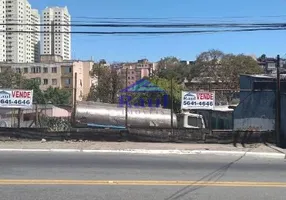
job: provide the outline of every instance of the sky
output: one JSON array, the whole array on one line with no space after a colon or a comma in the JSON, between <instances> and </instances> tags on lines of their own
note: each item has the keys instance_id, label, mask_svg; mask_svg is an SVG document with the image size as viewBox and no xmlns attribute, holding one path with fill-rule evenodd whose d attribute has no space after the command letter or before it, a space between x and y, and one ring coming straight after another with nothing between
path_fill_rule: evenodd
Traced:
<instances>
[{"instance_id":1,"label":"sky","mask_svg":"<svg viewBox=\"0 0 286 200\"><path fill-rule=\"evenodd\" d=\"M253 54L257 56L264 54L270 57L280 54L282 58L286 56L286 31L260 31L258 32L236 32L204 34L162 35L132 35L126 36L110 35L106 36L98 35L72 35L72 55L73 59L92 59L97 60L104 59L111 63L116 62L136 61L145 58L154 62L168 56L175 56L182 60L193 60L202 52L212 49L217 49L226 53L243 54ZM208 23L234 22L241 23L285 22L286 18L286 0L274 0L270 1L262 0L241 0L237 1L223 0L121 0L28 0L31 4L33 8L39 9L40 13L45 7L62 6L67 6L74 22L75 23L95 22L107 18L150 18L148 19L141 19L141 21L153 22L157 21L161 22ZM147 31L146 29L132 28L108 28L78 28L75 30L84 31ZM117 19L117 21L124 22L124 19ZM163 19L153 19L155 18L165 18Z\"/></svg>"}]
</instances>

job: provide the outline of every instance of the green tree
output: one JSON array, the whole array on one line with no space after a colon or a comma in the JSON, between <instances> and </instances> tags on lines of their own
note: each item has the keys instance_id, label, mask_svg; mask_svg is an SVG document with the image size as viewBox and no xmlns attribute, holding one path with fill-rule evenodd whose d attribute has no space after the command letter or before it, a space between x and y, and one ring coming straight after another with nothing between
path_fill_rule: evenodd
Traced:
<instances>
[{"instance_id":1,"label":"green tree","mask_svg":"<svg viewBox=\"0 0 286 200\"><path fill-rule=\"evenodd\" d=\"M132 96L132 104L136 103L140 103L139 102L140 99L144 99L145 104L148 100L152 100L154 103L156 99L160 99L162 104L164 95L168 95L168 104L167 108L171 109L171 79L160 78L158 77L154 77L152 78L145 78L157 86L165 91L166 92L149 92L131 93L127 95ZM175 112L180 110L181 102L181 93L183 88L182 87L176 80L173 80L173 104L174 110Z\"/></svg>"},{"instance_id":2,"label":"green tree","mask_svg":"<svg viewBox=\"0 0 286 200\"><path fill-rule=\"evenodd\" d=\"M165 57L161 59L160 60L157 64L156 70L153 72L153 76L159 76L162 71L168 69L172 69L180 63L178 58L171 56L167 57Z\"/></svg>"},{"instance_id":3,"label":"green tree","mask_svg":"<svg viewBox=\"0 0 286 200\"><path fill-rule=\"evenodd\" d=\"M88 100L93 101L98 101L106 103L116 103L117 101L117 96L118 92L122 87L122 80L121 80L117 70L116 69L112 69L104 64L106 63L102 61L101 62L94 64L93 68L90 74L93 77L97 77L99 83L95 86L90 88L90 91L88 95Z\"/></svg>"},{"instance_id":4,"label":"green tree","mask_svg":"<svg viewBox=\"0 0 286 200\"><path fill-rule=\"evenodd\" d=\"M171 79L159 78L150 79L150 83L151 82L157 86L165 91L169 98L169 102L168 107L171 108L171 93L173 98L173 106L175 111L179 111L180 110L181 102L181 93L183 89L183 87L174 79L173 78L172 85L172 93L171 92ZM159 93L159 95L163 95L161 94Z\"/></svg>"},{"instance_id":5,"label":"green tree","mask_svg":"<svg viewBox=\"0 0 286 200\"><path fill-rule=\"evenodd\" d=\"M29 90L33 90L33 102L39 104L45 104L46 102L43 92L40 89L40 83L35 80L31 79L27 79L23 81L23 87L21 88Z\"/></svg>"},{"instance_id":6,"label":"green tree","mask_svg":"<svg viewBox=\"0 0 286 200\"><path fill-rule=\"evenodd\" d=\"M69 105L71 102L71 98L72 96L70 91L63 89L56 88L50 87L44 92L44 96L46 100L46 102L49 102L55 105Z\"/></svg>"},{"instance_id":7,"label":"green tree","mask_svg":"<svg viewBox=\"0 0 286 200\"><path fill-rule=\"evenodd\" d=\"M111 93L110 92L111 97L110 100L111 98L111 103L117 103L118 101L118 97L117 97L119 90L123 88L123 84L122 80L121 80L117 70L116 69L112 69L110 72L110 80L111 84L110 88L111 87L110 91Z\"/></svg>"},{"instance_id":8,"label":"green tree","mask_svg":"<svg viewBox=\"0 0 286 200\"><path fill-rule=\"evenodd\" d=\"M236 90L239 89L239 78L241 74L258 74L263 73L263 72L262 68L258 65L257 61L255 60L250 56L246 56L242 54L236 55L231 54L228 54L224 55L221 61L221 66L218 72L216 73L219 75L220 79L223 84L225 88Z\"/></svg>"},{"instance_id":9,"label":"green tree","mask_svg":"<svg viewBox=\"0 0 286 200\"><path fill-rule=\"evenodd\" d=\"M95 101L96 97L96 87L93 83L92 86L90 88L88 95L86 99L88 101Z\"/></svg>"},{"instance_id":10,"label":"green tree","mask_svg":"<svg viewBox=\"0 0 286 200\"><path fill-rule=\"evenodd\" d=\"M16 72L12 69L10 68L6 68L8 69L4 69L0 74L0 87L2 88L9 89L13 88L14 89L20 89L22 84L24 80L24 78L21 74Z\"/></svg>"},{"instance_id":11,"label":"green tree","mask_svg":"<svg viewBox=\"0 0 286 200\"><path fill-rule=\"evenodd\" d=\"M189 81L193 80L195 78L199 79L202 84L211 82L214 84L220 85L220 88L228 92L221 92L220 96L221 100L224 99L228 102L230 102L234 93L239 90L239 79L241 74L258 74L264 72L259 66L256 60L254 60L251 56L247 56L242 54L237 55L231 54L226 54L218 50L212 50L205 52L201 53L197 58L195 64L191 70L191 75Z\"/></svg>"},{"instance_id":12,"label":"green tree","mask_svg":"<svg viewBox=\"0 0 286 200\"><path fill-rule=\"evenodd\" d=\"M98 83L95 87L93 91L90 91L94 94L92 95L87 95L94 98L89 100L95 101L108 102L110 97L110 70L107 66L103 65L106 63L102 61L98 63L96 63L94 64L91 72L90 73L91 76L93 77L97 77L98 81Z\"/></svg>"},{"instance_id":13,"label":"green tree","mask_svg":"<svg viewBox=\"0 0 286 200\"><path fill-rule=\"evenodd\" d=\"M262 54L257 60L261 62L265 62L267 58L266 54Z\"/></svg>"},{"instance_id":14,"label":"green tree","mask_svg":"<svg viewBox=\"0 0 286 200\"><path fill-rule=\"evenodd\" d=\"M162 59L161 59L158 64L157 69L154 74L157 77L161 78L170 79L172 76L177 82L182 83L189 74L191 69L191 65L186 65L188 64L181 63L179 59L175 57L166 57Z\"/></svg>"},{"instance_id":15,"label":"green tree","mask_svg":"<svg viewBox=\"0 0 286 200\"><path fill-rule=\"evenodd\" d=\"M213 81L215 82L219 82L220 80L218 73L218 72L220 68L220 62L224 55L225 54L221 51L212 49L206 52L202 52L196 59L195 64L190 70L190 73L189 80L191 80L194 78L200 78L200 81L205 82Z\"/></svg>"}]
</instances>

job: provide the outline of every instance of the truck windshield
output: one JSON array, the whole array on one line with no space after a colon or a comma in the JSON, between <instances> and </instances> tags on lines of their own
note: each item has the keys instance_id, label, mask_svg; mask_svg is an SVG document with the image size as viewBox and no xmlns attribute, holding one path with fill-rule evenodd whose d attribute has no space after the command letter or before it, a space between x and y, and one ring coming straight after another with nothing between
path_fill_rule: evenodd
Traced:
<instances>
[{"instance_id":1,"label":"truck windshield","mask_svg":"<svg viewBox=\"0 0 286 200\"><path fill-rule=\"evenodd\" d=\"M201 118L200 118L189 116L188 119L188 125L191 126L202 128L202 123Z\"/></svg>"}]
</instances>

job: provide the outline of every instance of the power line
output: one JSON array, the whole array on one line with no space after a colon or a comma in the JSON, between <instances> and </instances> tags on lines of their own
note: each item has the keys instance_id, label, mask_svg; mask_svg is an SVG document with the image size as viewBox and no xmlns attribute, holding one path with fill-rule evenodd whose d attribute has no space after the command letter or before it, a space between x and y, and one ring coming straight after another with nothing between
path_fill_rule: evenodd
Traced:
<instances>
[{"instance_id":1,"label":"power line","mask_svg":"<svg viewBox=\"0 0 286 200\"><path fill-rule=\"evenodd\" d=\"M109 19L122 20L156 20L164 19L171 20L176 19L174 20L181 19L238 19L243 18L241 19L250 18L275 18L286 17L286 15L267 15L265 16L214 16L202 17L198 16L186 17L135 17L131 18L121 17L98 17L84 16L80 16L74 17L72 18L79 19L106 19L111 20Z\"/></svg>"},{"instance_id":2,"label":"power line","mask_svg":"<svg viewBox=\"0 0 286 200\"><path fill-rule=\"evenodd\" d=\"M126 24L126 20L129 20L128 24L129 23L138 23L136 22L143 23L154 23L154 21L158 23L160 23L156 21L164 20L165 23L172 22L180 22L184 21L189 22L192 20L197 20L195 21L201 20L218 21L222 21L222 20L219 19L223 19L223 21L225 21L241 19L248 20L248 19L255 20L263 18L269 19L270 18L274 19L275 18L279 18L283 19L286 18L286 15L270 15L266 16L229 16L223 17L225 16L201 17L197 16L189 17L142 17L134 18L114 17L96 17L84 16L74 17L71 19L82 19L80 20L70 20L70 22L91 22L91 20L95 22L102 23L120 23L124 21ZM8 18L9 21L25 21L27 20L17 18L13 17L15 18ZM6 19L6 17L0 17L0 19ZM85 21L81 20L84 19Z\"/></svg>"},{"instance_id":3,"label":"power line","mask_svg":"<svg viewBox=\"0 0 286 200\"><path fill-rule=\"evenodd\" d=\"M0 31L0 33L24 33L31 34L35 33L54 34L79 34L100 35L155 35L162 34L160 35L171 34L189 34L206 33L210 33L231 32L245 32L266 31L277 31L286 30L286 26L281 28L254 28L244 29L224 30L196 30L190 31L192 30L186 31L133 31L135 32L127 31L52 31L8 31Z\"/></svg>"},{"instance_id":4,"label":"power line","mask_svg":"<svg viewBox=\"0 0 286 200\"><path fill-rule=\"evenodd\" d=\"M70 24L56 23L56 22L54 24L48 23L50 24L42 24L20 23L4 23L0 24L0 26L36 26L40 27L45 26L55 26L76 27L93 27L120 28L127 28L125 27L134 28L199 28L197 27L204 28L242 28L263 27L273 27L277 28L286 27L286 23L208 23L210 24L202 23L192 23L162 24L129 24L125 23L117 24L112 23L98 24L94 23L84 24Z\"/></svg>"}]
</instances>

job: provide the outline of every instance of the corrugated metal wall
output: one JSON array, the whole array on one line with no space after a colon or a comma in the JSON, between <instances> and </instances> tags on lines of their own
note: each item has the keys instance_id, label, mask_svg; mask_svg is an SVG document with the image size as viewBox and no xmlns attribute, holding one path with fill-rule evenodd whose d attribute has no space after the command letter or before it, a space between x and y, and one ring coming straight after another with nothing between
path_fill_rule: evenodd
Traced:
<instances>
[{"instance_id":1,"label":"corrugated metal wall","mask_svg":"<svg viewBox=\"0 0 286 200\"><path fill-rule=\"evenodd\" d=\"M255 130L266 131L275 130L275 110L276 98L275 93L276 87L275 83L276 81L274 78L262 76L240 75L240 103L237 107L234 112L234 130L243 130L250 129ZM283 80L281 83L281 133L286 139L286 84ZM256 91L252 91L253 88Z\"/></svg>"},{"instance_id":2,"label":"corrugated metal wall","mask_svg":"<svg viewBox=\"0 0 286 200\"><path fill-rule=\"evenodd\" d=\"M257 76L253 76L241 75L240 80L240 103L237 107L234 112L234 130L246 130L250 129L252 130L267 131L274 130L275 126L275 91L252 91L254 86L254 82L267 81L272 81L272 78L263 77Z\"/></svg>"}]
</instances>

